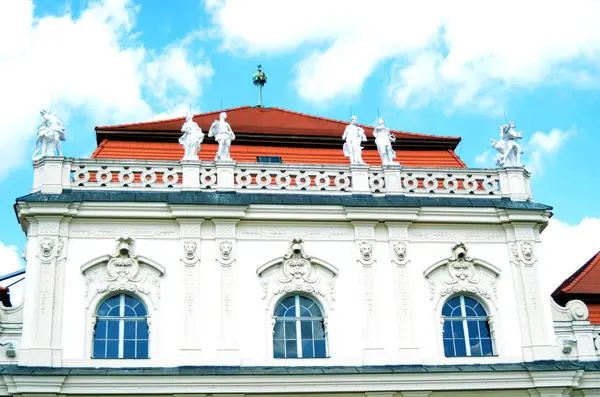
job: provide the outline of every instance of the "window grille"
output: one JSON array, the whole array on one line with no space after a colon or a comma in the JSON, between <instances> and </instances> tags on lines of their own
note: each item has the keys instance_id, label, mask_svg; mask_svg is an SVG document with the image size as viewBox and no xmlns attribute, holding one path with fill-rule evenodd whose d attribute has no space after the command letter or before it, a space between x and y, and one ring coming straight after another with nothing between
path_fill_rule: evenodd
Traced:
<instances>
[{"instance_id":1,"label":"window grille","mask_svg":"<svg viewBox=\"0 0 600 397\"><path fill-rule=\"evenodd\" d=\"M135 359L148 358L148 349L149 337L146 308L140 300L125 294L111 297L101 303L97 311L97 320L94 333L92 358L100 359Z\"/></svg>"},{"instance_id":2,"label":"window grille","mask_svg":"<svg viewBox=\"0 0 600 397\"><path fill-rule=\"evenodd\" d=\"M446 357L487 356L494 355L493 341L491 335L489 324L489 318L483 306L476 300L472 298L464 296L457 296L448 300L445 304L442 310L443 321L443 344Z\"/></svg>"},{"instance_id":3,"label":"window grille","mask_svg":"<svg viewBox=\"0 0 600 397\"><path fill-rule=\"evenodd\" d=\"M274 358L323 358L328 356L326 334L322 312L316 302L304 296L295 295L286 298L279 302L275 309L274 316L276 321L274 329L273 346Z\"/></svg>"},{"instance_id":4,"label":"window grille","mask_svg":"<svg viewBox=\"0 0 600 397\"><path fill-rule=\"evenodd\" d=\"M282 163L282 158L279 156L257 156L257 162L262 163Z\"/></svg>"}]
</instances>

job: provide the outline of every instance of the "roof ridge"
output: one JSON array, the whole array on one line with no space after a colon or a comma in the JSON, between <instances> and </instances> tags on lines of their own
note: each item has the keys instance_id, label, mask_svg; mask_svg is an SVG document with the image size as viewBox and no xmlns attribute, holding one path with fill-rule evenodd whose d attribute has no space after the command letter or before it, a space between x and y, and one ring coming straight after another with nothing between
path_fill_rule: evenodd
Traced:
<instances>
[{"instance_id":1,"label":"roof ridge","mask_svg":"<svg viewBox=\"0 0 600 397\"><path fill-rule=\"evenodd\" d=\"M146 121L133 123L120 124L114 125L96 126L95 129L114 128L126 127L142 125L151 124L158 124L180 120L184 120L186 116L182 116L180 117L176 117L167 119ZM204 113L200 113L194 114L193 118L200 116L208 115L231 111L235 111L247 108L251 108L251 106L241 106L239 107L231 108L208 112Z\"/></svg>"},{"instance_id":2,"label":"roof ridge","mask_svg":"<svg viewBox=\"0 0 600 397\"><path fill-rule=\"evenodd\" d=\"M568 278L558 287L552 295L554 295L560 292L567 293L577 285L585 275L599 263L600 263L600 250L589 259L589 260Z\"/></svg>"}]
</instances>

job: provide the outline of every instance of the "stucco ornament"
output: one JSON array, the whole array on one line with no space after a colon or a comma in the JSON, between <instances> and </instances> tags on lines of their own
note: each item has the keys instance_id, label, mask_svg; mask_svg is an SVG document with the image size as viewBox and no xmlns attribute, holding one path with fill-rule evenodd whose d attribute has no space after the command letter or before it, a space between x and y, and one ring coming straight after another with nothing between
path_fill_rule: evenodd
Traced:
<instances>
[{"instance_id":1,"label":"stucco ornament","mask_svg":"<svg viewBox=\"0 0 600 397\"><path fill-rule=\"evenodd\" d=\"M533 251L533 246L531 242L526 241L521 243L521 251L524 259L529 262L532 261L534 256Z\"/></svg>"},{"instance_id":2,"label":"stucco ornament","mask_svg":"<svg viewBox=\"0 0 600 397\"><path fill-rule=\"evenodd\" d=\"M186 261L192 261L196 259L197 251L197 242L194 240L185 240L183 244L184 253Z\"/></svg>"},{"instance_id":3,"label":"stucco ornament","mask_svg":"<svg viewBox=\"0 0 600 397\"><path fill-rule=\"evenodd\" d=\"M117 246L114 254L101 257L89 262L81 267L86 280L86 286L85 295L88 299L88 307L95 298L110 292L121 291L138 293L147 296L156 303L160 296L160 277L164 272L164 268L151 260L141 257L134 253L134 239L126 235L117 239Z\"/></svg>"},{"instance_id":4,"label":"stucco ornament","mask_svg":"<svg viewBox=\"0 0 600 397\"><path fill-rule=\"evenodd\" d=\"M370 262L373 258L373 243L369 241L363 241L358 244L359 251L361 256L361 259L365 262Z\"/></svg>"},{"instance_id":5,"label":"stucco ornament","mask_svg":"<svg viewBox=\"0 0 600 397\"><path fill-rule=\"evenodd\" d=\"M407 258L407 246L405 242L401 241L397 241L393 243L393 250L395 257L396 261L400 262L400 263L404 262Z\"/></svg>"},{"instance_id":6,"label":"stucco ornament","mask_svg":"<svg viewBox=\"0 0 600 397\"><path fill-rule=\"evenodd\" d=\"M222 258L224 261L228 261L231 259L233 251L233 245L232 241L228 240L222 240L224 241L220 241L219 246L220 253Z\"/></svg>"},{"instance_id":7,"label":"stucco ornament","mask_svg":"<svg viewBox=\"0 0 600 397\"><path fill-rule=\"evenodd\" d=\"M450 257L431 266L424 273L430 288L430 299L440 299L456 293L471 293L480 297L494 302L497 297L497 280L500 274L500 270L494 266L482 260L470 257L466 245L462 242L455 245L452 249L452 253Z\"/></svg>"},{"instance_id":8,"label":"stucco ornament","mask_svg":"<svg viewBox=\"0 0 600 397\"><path fill-rule=\"evenodd\" d=\"M43 238L40 243L40 252L42 259L50 259L54 256L55 252L54 253L54 248L56 244L53 238Z\"/></svg>"},{"instance_id":9,"label":"stucco ornament","mask_svg":"<svg viewBox=\"0 0 600 397\"><path fill-rule=\"evenodd\" d=\"M183 134L179 139L179 143L184 147L184 155L182 160L199 160L198 155L204 135L201 129L197 123L193 121L193 113L187 113L186 120L182 127L181 131Z\"/></svg>"},{"instance_id":10,"label":"stucco ornament","mask_svg":"<svg viewBox=\"0 0 600 397\"><path fill-rule=\"evenodd\" d=\"M518 140L522 139L522 132L518 132L515 130L516 126L515 121L510 121L512 122L500 126L500 138L499 142L494 139L491 140L491 146L497 150L498 154L496 158L496 164L500 167L521 167L521 156L523 152Z\"/></svg>"},{"instance_id":11,"label":"stucco ornament","mask_svg":"<svg viewBox=\"0 0 600 397\"><path fill-rule=\"evenodd\" d=\"M218 149L215 157L215 161L231 161L230 152L231 142L235 139L235 135L230 126L226 121L227 115L225 112L221 112L219 120L215 120L211 126L208 135L210 137L214 137L218 144Z\"/></svg>"},{"instance_id":12,"label":"stucco ornament","mask_svg":"<svg viewBox=\"0 0 600 397\"><path fill-rule=\"evenodd\" d=\"M385 127L383 118L378 118L377 123L378 125L374 129L373 133L380 157L383 165L389 165L400 164L394 161L396 154L392 146L392 142L396 142L396 137L391 133L389 128Z\"/></svg>"},{"instance_id":13,"label":"stucco ornament","mask_svg":"<svg viewBox=\"0 0 600 397\"><path fill-rule=\"evenodd\" d=\"M580 300L573 300L568 302L565 306L568 315L571 320L576 320L581 321L587 319L589 315L589 311L585 303Z\"/></svg>"},{"instance_id":14,"label":"stucco ornament","mask_svg":"<svg viewBox=\"0 0 600 397\"><path fill-rule=\"evenodd\" d=\"M260 267L257 271L264 292L263 299L268 297L275 298L287 293L298 291L316 295L324 298L328 301L334 301L334 288L335 278L338 272L336 268L316 258L312 258L305 252L302 239L295 238L291 241L288 249L284 256L271 261Z\"/></svg>"},{"instance_id":15,"label":"stucco ornament","mask_svg":"<svg viewBox=\"0 0 600 397\"><path fill-rule=\"evenodd\" d=\"M60 141L65 141L65 128L59 119L54 115L45 110L40 110L41 119L38 127L36 143L32 159L35 160L48 156L61 156L63 155Z\"/></svg>"},{"instance_id":16,"label":"stucco ornament","mask_svg":"<svg viewBox=\"0 0 600 397\"><path fill-rule=\"evenodd\" d=\"M342 137L345 141L343 148L344 156L349 158L351 164L365 164L362 158L362 149L361 143L367 140L364 129L357 125L356 126L357 116L352 116L350 124L346 127Z\"/></svg>"}]
</instances>

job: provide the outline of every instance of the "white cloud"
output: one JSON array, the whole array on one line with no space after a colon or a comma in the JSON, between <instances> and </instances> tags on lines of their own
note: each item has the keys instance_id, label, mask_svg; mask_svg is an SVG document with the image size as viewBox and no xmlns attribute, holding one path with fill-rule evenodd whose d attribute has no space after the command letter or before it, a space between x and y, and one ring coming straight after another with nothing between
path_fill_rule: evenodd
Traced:
<instances>
[{"instance_id":1,"label":"white cloud","mask_svg":"<svg viewBox=\"0 0 600 397\"><path fill-rule=\"evenodd\" d=\"M542 173L544 168L544 164L547 159L555 156L559 149L573 133L572 131L563 131L559 129L553 129L548 133L538 131L533 134L528 144L528 148L531 150L529 169L534 173Z\"/></svg>"},{"instance_id":2,"label":"white cloud","mask_svg":"<svg viewBox=\"0 0 600 397\"><path fill-rule=\"evenodd\" d=\"M600 241L598 237L600 233L600 218L585 218L579 224L573 225L554 219L551 220L548 226L541 235L542 245L540 275L544 293L550 294L566 279L589 260L592 256L600 250Z\"/></svg>"},{"instance_id":3,"label":"white cloud","mask_svg":"<svg viewBox=\"0 0 600 397\"><path fill-rule=\"evenodd\" d=\"M206 7L213 17L225 49L235 52L253 54L281 54L301 48L310 52L297 66L295 82L298 92L305 100L325 102L335 98L359 93L364 81L383 60L394 60L389 94L399 106L421 106L433 101L439 101L450 108L471 106L499 112L507 87L530 87L549 82L587 84L598 79L598 61L600 57L600 30L596 27L600 15L600 3L595 0L576 0L572 2L533 0L525 2L517 0L486 2L475 0L463 0L460 6L445 0L406 1L394 0L314 0L292 1L266 0L258 3L241 0L210 0Z\"/></svg>"},{"instance_id":4,"label":"white cloud","mask_svg":"<svg viewBox=\"0 0 600 397\"><path fill-rule=\"evenodd\" d=\"M479 166L483 167L487 167L490 166L491 158L492 155L490 151L486 151L484 152L479 154L475 156L475 163Z\"/></svg>"},{"instance_id":5,"label":"white cloud","mask_svg":"<svg viewBox=\"0 0 600 397\"><path fill-rule=\"evenodd\" d=\"M84 112L92 123L128 122L149 118L153 111L144 93L147 88L160 88L152 97L164 98L170 94L170 89L193 95L201 93L201 85L210 75L207 60L196 66L191 64L195 61L188 54L190 49L182 44L169 46L163 51L150 53L136 39L137 33L133 31L137 9L130 0L101 0L93 2L75 19L68 11L63 15L34 18L32 0L9 0L0 2L0 43L0 108L3 112L0 122L0 179L11 168L19 165L29 156L25 154L31 152L40 109L51 106L67 126L67 136L78 133L68 128L68 117L74 112ZM164 73L171 73L169 78L162 77ZM64 147L68 154L68 142Z\"/></svg>"}]
</instances>

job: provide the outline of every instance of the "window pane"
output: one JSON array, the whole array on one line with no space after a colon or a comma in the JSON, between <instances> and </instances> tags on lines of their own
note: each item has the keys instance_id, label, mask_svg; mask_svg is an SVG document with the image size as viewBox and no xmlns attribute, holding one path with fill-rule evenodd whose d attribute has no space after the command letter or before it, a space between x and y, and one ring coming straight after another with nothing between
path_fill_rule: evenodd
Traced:
<instances>
[{"instance_id":1,"label":"window pane","mask_svg":"<svg viewBox=\"0 0 600 397\"><path fill-rule=\"evenodd\" d=\"M135 339L136 335L136 322L134 321L125 321L124 324L124 339Z\"/></svg>"},{"instance_id":2,"label":"window pane","mask_svg":"<svg viewBox=\"0 0 600 397\"><path fill-rule=\"evenodd\" d=\"M274 357L277 358L285 358L285 356L284 341L280 339L274 339L273 344Z\"/></svg>"},{"instance_id":3,"label":"window pane","mask_svg":"<svg viewBox=\"0 0 600 397\"><path fill-rule=\"evenodd\" d=\"M279 339L284 337L284 329L283 322L281 321L276 321L276 323L274 327L274 338L278 338Z\"/></svg>"},{"instance_id":4,"label":"window pane","mask_svg":"<svg viewBox=\"0 0 600 397\"><path fill-rule=\"evenodd\" d=\"M139 359L147 358L149 357L148 346L148 341L143 340L145 341L138 341L137 344L137 353L136 358L141 358Z\"/></svg>"},{"instance_id":5,"label":"window pane","mask_svg":"<svg viewBox=\"0 0 600 397\"><path fill-rule=\"evenodd\" d=\"M481 340L482 348L482 354L487 356L488 355L493 355L493 351L491 339L485 338Z\"/></svg>"},{"instance_id":6,"label":"window pane","mask_svg":"<svg viewBox=\"0 0 600 397\"><path fill-rule=\"evenodd\" d=\"M464 331L462 321L458 320L460 321L451 321L453 332L453 337L456 338L464 338Z\"/></svg>"},{"instance_id":7,"label":"window pane","mask_svg":"<svg viewBox=\"0 0 600 397\"><path fill-rule=\"evenodd\" d=\"M105 320L98 320L95 327L94 336L95 338L106 339L106 332L107 328Z\"/></svg>"},{"instance_id":8,"label":"window pane","mask_svg":"<svg viewBox=\"0 0 600 397\"><path fill-rule=\"evenodd\" d=\"M107 351L106 358L119 358L118 355L118 350L119 344L118 340L110 340L108 341L107 342Z\"/></svg>"},{"instance_id":9,"label":"window pane","mask_svg":"<svg viewBox=\"0 0 600 397\"><path fill-rule=\"evenodd\" d=\"M119 305L111 307L107 314L107 316L112 317L119 317L120 315L120 306Z\"/></svg>"},{"instance_id":10,"label":"window pane","mask_svg":"<svg viewBox=\"0 0 600 397\"><path fill-rule=\"evenodd\" d=\"M482 356L482 349L479 338L472 338L469 340L470 342L471 356Z\"/></svg>"},{"instance_id":11,"label":"window pane","mask_svg":"<svg viewBox=\"0 0 600 397\"><path fill-rule=\"evenodd\" d=\"M306 297L302 296L299 297L300 306L306 308L307 308L311 307L314 303L312 300Z\"/></svg>"},{"instance_id":12,"label":"window pane","mask_svg":"<svg viewBox=\"0 0 600 397\"><path fill-rule=\"evenodd\" d=\"M295 321L286 321L285 324L285 339L296 339L296 325Z\"/></svg>"},{"instance_id":13,"label":"window pane","mask_svg":"<svg viewBox=\"0 0 600 397\"><path fill-rule=\"evenodd\" d=\"M96 340L94 341L93 352L93 358L106 358L105 355L106 342L102 340Z\"/></svg>"},{"instance_id":14,"label":"window pane","mask_svg":"<svg viewBox=\"0 0 600 397\"><path fill-rule=\"evenodd\" d=\"M454 344L456 355L454 356L461 357L467 356L466 352L466 348L464 339L456 339L454 340Z\"/></svg>"},{"instance_id":15,"label":"window pane","mask_svg":"<svg viewBox=\"0 0 600 397\"><path fill-rule=\"evenodd\" d=\"M132 307L126 306L124 308L124 316L127 317L135 317L136 314Z\"/></svg>"},{"instance_id":16,"label":"window pane","mask_svg":"<svg viewBox=\"0 0 600 397\"><path fill-rule=\"evenodd\" d=\"M303 340L306 339L313 339L312 321L301 321L301 337Z\"/></svg>"},{"instance_id":17,"label":"window pane","mask_svg":"<svg viewBox=\"0 0 600 397\"><path fill-rule=\"evenodd\" d=\"M138 304L135 306L133 306L136 314L136 316L142 317L140 316L145 316L147 315L147 311L145 306L142 302L138 300Z\"/></svg>"},{"instance_id":18,"label":"window pane","mask_svg":"<svg viewBox=\"0 0 600 397\"><path fill-rule=\"evenodd\" d=\"M146 320L138 320L140 321L136 321L137 325L137 339L148 339L148 325Z\"/></svg>"},{"instance_id":19,"label":"window pane","mask_svg":"<svg viewBox=\"0 0 600 397\"><path fill-rule=\"evenodd\" d=\"M108 328L107 337L109 339L119 339L119 320L108 320L107 323Z\"/></svg>"},{"instance_id":20,"label":"window pane","mask_svg":"<svg viewBox=\"0 0 600 397\"><path fill-rule=\"evenodd\" d=\"M474 309L470 307L466 307L465 309L465 313L467 317L474 317L478 316L478 315Z\"/></svg>"},{"instance_id":21,"label":"window pane","mask_svg":"<svg viewBox=\"0 0 600 397\"><path fill-rule=\"evenodd\" d=\"M482 338L488 338L490 337L490 333L488 323L487 321L479 321L479 331Z\"/></svg>"},{"instance_id":22,"label":"window pane","mask_svg":"<svg viewBox=\"0 0 600 397\"><path fill-rule=\"evenodd\" d=\"M101 304L97 312L98 316L107 316L109 311L110 311L111 306L105 301L105 302Z\"/></svg>"},{"instance_id":23,"label":"window pane","mask_svg":"<svg viewBox=\"0 0 600 397\"><path fill-rule=\"evenodd\" d=\"M302 357L307 358L311 358L315 356L314 351L313 344L312 340L307 340L303 341L302 342Z\"/></svg>"},{"instance_id":24,"label":"window pane","mask_svg":"<svg viewBox=\"0 0 600 397\"><path fill-rule=\"evenodd\" d=\"M482 317L487 316L487 314L485 310L482 305L478 302L474 309L477 314L477 316L481 316Z\"/></svg>"},{"instance_id":25,"label":"window pane","mask_svg":"<svg viewBox=\"0 0 600 397\"><path fill-rule=\"evenodd\" d=\"M445 356L448 357L453 357L455 356L453 339L448 338L444 338L443 341Z\"/></svg>"},{"instance_id":26,"label":"window pane","mask_svg":"<svg viewBox=\"0 0 600 397\"><path fill-rule=\"evenodd\" d=\"M130 340L124 342L124 351L123 358L136 358L135 350L136 346L136 342L132 340Z\"/></svg>"},{"instance_id":27,"label":"window pane","mask_svg":"<svg viewBox=\"0 0 600 397\"><path fill-rule=\"evenodd\" d=\"M470 338L477 338L479 337L478 328L478 321L467 321L467 326L469 335L467 336Z\"/></svg>"},{"instance_id":28,"label":"window pane","mask_svg":"<svg viewBox=\"0 0 600 397\"><path fill-rule=\"evenodd\" d=\"M301 317L305 317L309 318L312 317L312 313L306 308L305 307L301 307L300 311L300 315Z\"/></svg>"},{"instance_id":29,"label":"window pane","mask_svg":"<svg viewBox=\"0 0 600 397\"><path fill-rule=\"evenodd\" d=\"M321 339L325 338L324 323L320 320L316 320L318 321L313 321L313 337L317 339Z\"/></svg>"},{"instance_id":30,"label":"window pane","mask_svg":"<svg viewBox=\"0 0 600 397\"><path fill-rule=\"evenodd\" d=\"M318 358L322 358L327 357L326 352L326 341L324 340L315 340L314 343L315 352L314 357Z\"/></svg>"},{"instance_id":31,"label":"window pane","mask_svg":"<svg viewBox=\"0 0 600 397\"><path fill-rule=\"evenodd\" d=\"M444 316L452 316L456 314L453 314L454 309L459 308L460 306L460 299L459 297L455 297L450 299L445 303L445 304L443 308L442 313Z\"/></svg>"},{"instance_id":32,"label":"window pane","mask_svg":"<svg viewBox=\"0 0 600 397\"><path fill-rule=\"evenodd\" d=\"M444 321L443 328L443 337L446 338L451 338L453 337L451 323L450 321Z\"/></svg>"},{"instance_id":33,"label":"window pane","mask_svg":"<svg viewBox=\"0 0 600 397\"><path fill-rule=\"evenodd\" d=\"M465 305L466 307L473 308L479 304L477 301L472 298L468 297L464 297Z\"/></svg>"},{"instance_id":34,"label":"window pane","mask_svg":"<svg viewBox=\"0 0 600 397\"><path fill-rule=\"evenodd\" d=\"M296 341L294 340L292 341L287 341L285 342L286 346L286 357L289 358L297 358L297 348Z\"/></svg>"}]
</instances>

